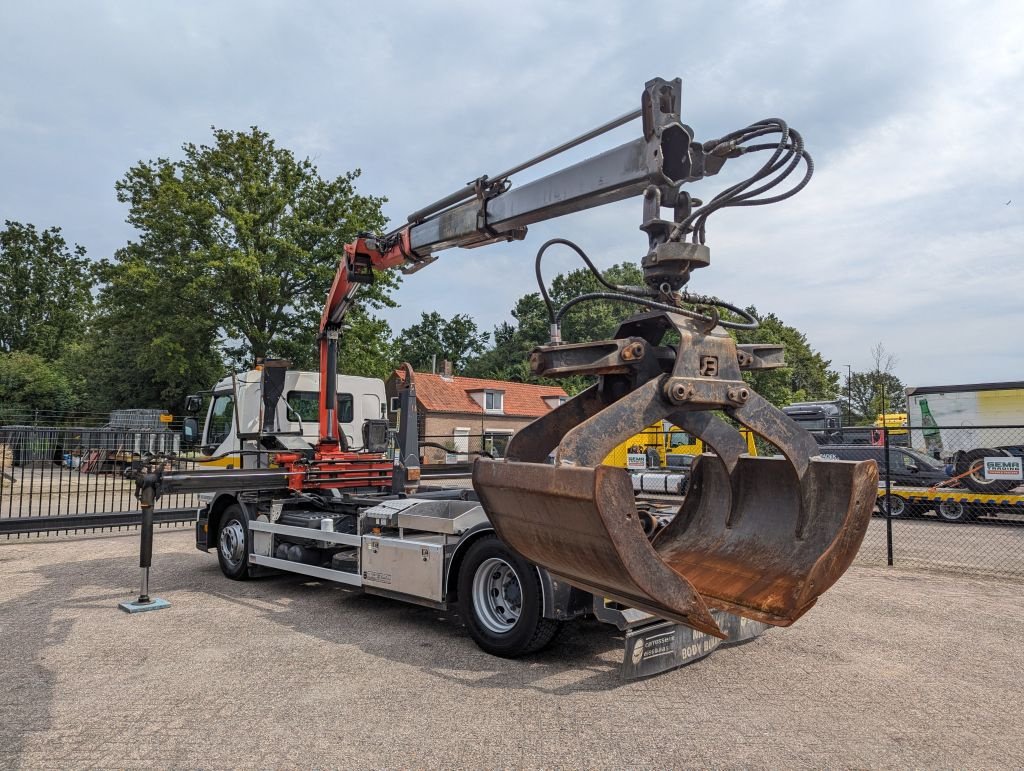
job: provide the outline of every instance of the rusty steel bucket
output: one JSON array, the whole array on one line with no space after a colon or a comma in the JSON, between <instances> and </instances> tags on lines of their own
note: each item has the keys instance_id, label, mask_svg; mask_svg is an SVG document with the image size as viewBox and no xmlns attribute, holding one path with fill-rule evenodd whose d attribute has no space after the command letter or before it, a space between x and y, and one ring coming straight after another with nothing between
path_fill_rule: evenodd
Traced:
<instances>
[{"instance_id":1,"label":"rusty steel bucket","mask_svg":"<svg viewBox=\"0 0 1024 771\"><path fill-rule=\"evenodd\" d=\"M803 615L848 568L863 540L877 496L877 468L873 462L831 461L818 457L814 439L754 392L745 404L728 412L735 420L774 442L782 454L772 457L750 457L739 431L707 411L674 410L657 396L666 391L664 382L654 381L607 405L593 388L528 427L509 444L509 460L478 459L474 467L473 484L500 538L526 558L588 592L721 636L710 609L719 609L777 626L787 626ZM678 513L652 540L645 534L628 471L599 464L609 450L637 429L626 420L631 415L645 425L665 413L675 425L701 438L716 452L703 454L694 465L690 485ZM540 461L553 451L555 464ZM551 450L552 437L563 437Z\"/></svg>"},{"instance_id":2,"label":"rusty steel bucket","mask_svg":"<svg viewBox=\"0 0 1024 771\"><path fill-rule=\"evenodd\" d=\"M519 431L508 444L506 460L479 459L474 466L473 484L499 536L524 557L585 590L722 637L710 609L723 610L772 625L787 626L804 614L850 565L864 537L876 499L878 472L874 463L823 460L811 435L748 386L740 371L782 366L781 347L769 345L739 345L720 327L711 328L671 313L648 313L623 321L614 341L541 347L530 358L534 370L540 375L595 374L599 382ZM711 451L699 457L679 511L653 539L645 532L627 470L601 464L613 448L662 419L702 440ZM770 457L751 456L738 429L717 415L722 414L771 443L779 453ZM674 350L659 345L667 330L675 330L679 338Z\"/></svg>"},{"instance_id":3,"label":"rusty steel bucket","mask_svg":"<svg viewBox=\"0 0 1024 771\"><path fill-rule=\"evenodd\" d=\"M638 516L630 475L623 469L601 466L594 468L479 460L474 469L474 485L500 537L525 557L585 590L716 635L721 633L709 610L721 609L773 625L786 626L802 616L847 569L861 544L874 505L878 470L872 462L812 461L803 488L787 469L786 459L741 457L734 484L716 455L699 458L681 512L650 542ZM804 497L816 500L804 522L800 514Z\"/></svg>"}]
</instances>

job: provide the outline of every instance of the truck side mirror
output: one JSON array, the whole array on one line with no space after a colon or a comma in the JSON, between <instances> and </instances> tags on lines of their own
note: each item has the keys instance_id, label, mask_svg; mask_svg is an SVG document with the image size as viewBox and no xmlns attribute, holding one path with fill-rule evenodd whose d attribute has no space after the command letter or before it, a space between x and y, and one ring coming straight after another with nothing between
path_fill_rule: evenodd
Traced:
<instances>
[{"instance_id":1,"label":"truck side mirror","mask_svg":"<svg viewBox=\"0 0 1024 771\"><path fill-rule=\"evenodd\" d=\"M198 395L187 395L185 403L185 410L187 413L194 414L199 412L202 404L202 397Z\"/></svg>"}]
</instances>

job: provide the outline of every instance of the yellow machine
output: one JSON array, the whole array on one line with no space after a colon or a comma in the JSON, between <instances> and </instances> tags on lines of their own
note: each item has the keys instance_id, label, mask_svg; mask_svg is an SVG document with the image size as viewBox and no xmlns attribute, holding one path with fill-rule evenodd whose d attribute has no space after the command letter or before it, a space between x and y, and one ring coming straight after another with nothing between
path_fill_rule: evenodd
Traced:
<instances>
[{"instance_id":1,"label":"yellow machine","mask_svg":"<svg viewBox=\"0 0 1024 771\"><path fill-rule=\"evenodd\" d=\"M648 427L619 445L604 459L603 464L619 468L645 468L652 464L647 463L647 452L652 449L658 453L658 465L664 467L668 465L667 455L699 455L705 451L704 442L664 420ZM739 429L746 444L748 455L757 456L757 452L754 433L746 429Z\"/></svg>"},{"instance_id":2,"label":"yellow machine","mask_svg":"<svg viewBox=\"0 0 1024 771\"><path fill-rule=\"evenodd\" d=\"M873 425L877 428L888 428L890 435L896 435L907 434L908 418L908 413L886 413L877 415Z\"/></svg>"}]
</instances>

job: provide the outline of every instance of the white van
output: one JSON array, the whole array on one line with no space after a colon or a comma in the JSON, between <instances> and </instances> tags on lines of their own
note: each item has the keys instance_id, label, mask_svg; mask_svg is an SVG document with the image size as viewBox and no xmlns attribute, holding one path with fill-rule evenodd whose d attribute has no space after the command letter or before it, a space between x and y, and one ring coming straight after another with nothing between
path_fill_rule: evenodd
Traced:
<instances>
[{"instance_id":1,"label":"white van","mask_svg":"<svg viewBox=\"0 0 1024 771\"><path fill-rule=\"evenodd\" d=\"M262 405L262 373L258 369L221 379L212 390L200 441L204 455L218 458L203 465L240 466L238 453L240 448L239 434L256 434L260 428ZM340 375L337 375L339 427L352 451L362 449L362 425L365 420L387 418L387 406L384 383L379 379ZM277 430L284 432L299 432L312 445L318 441L319 397L319 372L288 371L285 376L285 390L277 408Z\"/></svg>"}]
</instances>

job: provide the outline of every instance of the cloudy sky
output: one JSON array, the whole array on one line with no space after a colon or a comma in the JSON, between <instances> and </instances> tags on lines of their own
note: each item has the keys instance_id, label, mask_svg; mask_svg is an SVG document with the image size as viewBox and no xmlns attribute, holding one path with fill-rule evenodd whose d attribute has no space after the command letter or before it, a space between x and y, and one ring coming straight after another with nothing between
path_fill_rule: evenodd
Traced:
<instances>
[{"instance_id":1,"label":"cloudy sky","mask_svg":"<svg viewBox=\"0 0 1024 771\"><path fill-rule=\"evenodd\" d=\"M838 370L866 368L878 340L898 357L898 373L910 386L1024 379L1024 15L1018 2L695 2L484 3L122 2L4 3L0 13L0 217L61 228L95 258L108 256L133 236L113 183L140 158L179 157L182 143L207 141L211 125L239 130L257 124L299 155L313 157L325 177L361 167L360 191L389 197L386 214L398 224L413 210L484 173L492 174L638 105L643 83L653 76L684 78L683 118L703 140L767 117L780 116L802 132L818 169L807 190L780 205L720 212L708 224L713 265L695 275L691 288L775 313L801 329ZM526 242L444 254L438 263L405 281L389 319L396 331L427 310L471 314L485 330L504 319L516 297L534 288L532 257L538 245L555 234L576 240L603 266L640 257L646 248L636 199L532 227ZM593 153L639 135L636 122L597 141ZM577 267L568 256L551 256L550 273ZM693 187L708 198L725 180L712 178Z\"/></svg>"}]
</instances>

